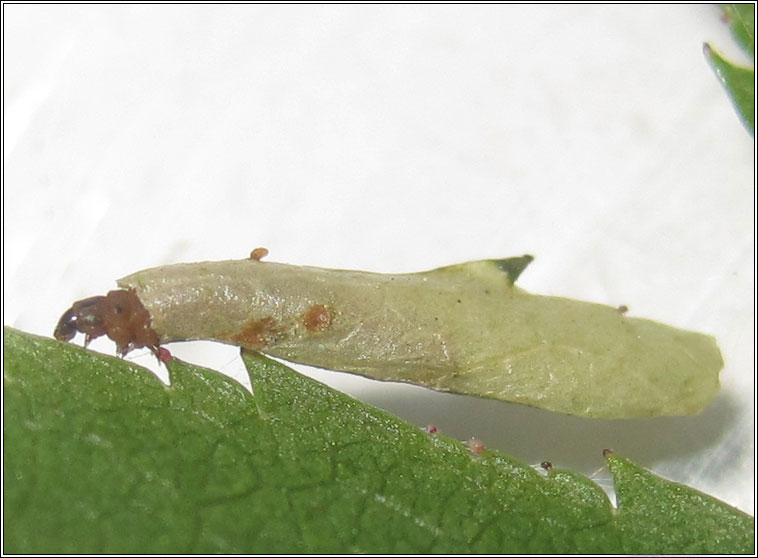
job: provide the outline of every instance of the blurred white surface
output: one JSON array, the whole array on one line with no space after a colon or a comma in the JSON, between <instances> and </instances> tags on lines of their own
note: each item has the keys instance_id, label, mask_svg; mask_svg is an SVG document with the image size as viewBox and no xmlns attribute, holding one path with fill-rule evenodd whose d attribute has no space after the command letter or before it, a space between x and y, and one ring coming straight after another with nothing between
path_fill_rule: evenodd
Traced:
<instances>
[{"instance_id":1,"label":"blurred white surface","mask_svg":"<svg viewBox=\"0 0 758 558\"><path fill-rule=\"evenodd\" d=\"M532 464L545 460L591 474L602 466L601 450L608 447L663 475L694 486L752 514L754 510L754 147L701 53L704 40L733 57L741 57L712 6L525 6L5 5L4 324L49 336L60 314L75 300L110 290L118 277L146 267L175 262L244 258L256 246L268 247L271 261L387 272L415 271L468 260L533 253L538 257L518 282L526 290L630 307L631 314L715 335L725 358L721 396L699 417L616 421L577 419L526 407L445 394L299 366L313 376L421 426L435 423L442 433L465 439L472 437ZM174 355L244 378L235 348L200 343L170 346ZM112 343L102 339L92 346L113 354ZM594 476L607 485L609 476L603 470ZM151 356L131 357L152 366Z\"/></svg>"}]
</instances>

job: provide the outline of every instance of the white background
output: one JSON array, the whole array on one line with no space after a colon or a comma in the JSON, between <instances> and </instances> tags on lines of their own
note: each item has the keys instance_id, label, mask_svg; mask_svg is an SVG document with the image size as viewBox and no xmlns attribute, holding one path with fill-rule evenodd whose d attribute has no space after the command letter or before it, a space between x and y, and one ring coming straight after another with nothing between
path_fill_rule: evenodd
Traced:
<instances>
[{"instance_id":1,"label":"white background","mask_svg":"<svg viewBox=\"0 0 758 558\"><path fill-rule=\"evenodd\" d=\"M526 407L377 382L329 371L298 369L421 426L432 424L457 439L480 438L489 446L533 464L545 460L592 475L607 487L601 452L608 447L667 477L695 486L750 513L754 511L754 206L753 145L701 53L704 40L742 60L715 8L708 6L506 6L5 5L4 324L47 336L70 302L110 290L119 276L166 263L245 258L255 246L270 248L270 261L386 272L412 272L469 260L533 253L537 258L518 283L529 291L630 307L630 313L716 336L726 361L719 398L698 417L608 421L573 418ZM235 348L199 343L170 346L175 355L241 377ZM113 354L113 344L104 339L93 347ZM152 366L145 351L129 357Z\"/></svg>"}]
</instances>

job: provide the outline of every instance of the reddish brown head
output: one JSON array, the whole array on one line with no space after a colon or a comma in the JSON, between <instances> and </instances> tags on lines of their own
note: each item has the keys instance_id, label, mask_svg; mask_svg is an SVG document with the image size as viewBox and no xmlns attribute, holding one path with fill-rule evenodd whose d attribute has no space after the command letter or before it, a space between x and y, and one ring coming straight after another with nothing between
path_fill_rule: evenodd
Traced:
<instances>
[{"instance_id":1,"label":"reddish brown head","mask_svg":"<svg viewBox=\"0 0 758 558\"><path fill-rule=\"evenodd\" d=\"M70 309L66 311L60 319L54 333L55 338L62 341L71 341L77 332L85 333L85 346L94 338L106 335L116 343L118 351L123 356L134 348L147 347L157 356L159 355L159 339L157 333L152 329L150 316L133 290L114 290L103 296L92 297L75 302Z\"/></svg>"}]
</instances>

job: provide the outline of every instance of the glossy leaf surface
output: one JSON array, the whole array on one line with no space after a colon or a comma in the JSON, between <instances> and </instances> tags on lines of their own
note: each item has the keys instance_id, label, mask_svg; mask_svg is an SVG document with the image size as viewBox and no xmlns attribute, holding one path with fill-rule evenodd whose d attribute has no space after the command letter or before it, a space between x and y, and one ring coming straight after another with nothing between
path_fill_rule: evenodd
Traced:
<instances>
[{"instance_id":1,"label":"glossy leaf surface","mask_svg":"<svg viewBox=\"0 0 758 558\"><path fill-rule=\"evenodd\" d=\"M549 476L492 451L475 457L462 442L425 432L258 355L245 356L256 396L222 375L175 361L169 363L172 385L167 388L150 373L129 363L6 328L4 336L4 551L10 553L339 553L442 552L449 553L752 552L752 518L695 491L657 478L620 457L609 456L621 507L614 513L603 490L583 476L553 469Z\"/></svg>"}]
</instances>

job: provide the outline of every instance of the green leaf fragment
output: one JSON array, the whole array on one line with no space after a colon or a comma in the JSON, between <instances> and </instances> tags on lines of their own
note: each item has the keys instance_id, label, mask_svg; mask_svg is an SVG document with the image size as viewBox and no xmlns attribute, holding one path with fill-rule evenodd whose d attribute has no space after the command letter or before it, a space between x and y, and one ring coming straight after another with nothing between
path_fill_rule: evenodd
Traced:
<instances>
[{"instance_id":1,"label":"green leaf fragment","mask_svg":"<svg viewBox=\"0 0 758 558\"><path fill-rule=\"evenodd\" d=\"M753 541L746 538L745 534L754 532L754 519L731 508L711 497L683 485L654 476L628 460L611 454L607 458L607 464L614 479L618 507L624 512L617 516L617 526L624 534L625 543L636 541L634 545L625 548L625 552L644 553L655 553L716 554L726 552L723 548L730 548L739 553L754 553ZM657 519L653 521L646 521L653 517Z\"/></svg>"},{"instance_id":2,"label":"green leaf fragment","mask_svg":"<svg viewBox=\"0 0 758 558\"><path fill-rule=\"evenodd\" d=\"M733 105L743 123L750 132L754 135L754 70L740 67L725 59L707 43L704 47L704 53L714 71L729 95Z\"/></svg>"},{"instance_id":3,"label":"green leaf fragment","mask_svg":"<svg viewBox=\"0 0 758 558\"><path fill-rule=\"evenodd\" d=\"M729 24L731 32L734 38L744 51L754 60L755 54L754 36L755 6L754 2L746 4L729 4L722 6L725 18Z\"/></svg>"},{"instance_id":4,"label":"green leaf fragment","mask_svg":"<svg viewBox=\"0 0 758 558\"><path fill-rule=\"evenodd\" d=\"M172 385L166 388L150 373L129 363L6 328L4 335L4 551L10 553L454 553L751 552L753 519L721 503L654 476L616 456L608 458L619 492L620 510L613 511L603 491L586 477L554 469L547 476L493 451L474 457L462 442L430 434L352 399L255 353L244 356L255 391L255 397L229 378L176 361L169 363Z\"/></svg>"},{"instance_id":5,"label":"green leaf fragment","mask_svg":"<svg viewBox=\"0 0 758 558\"><path fill-rule=\"evenodd\" d=\"M707 42L704 46L704 53L706 58L730 97L731 101L743 123L750 133L754 135L755 114L754 109L754 86L755 82L754 69L742 67L727 60ZM733 36L745 52L754 60L754 4L732 4L724 7L725 18L729 21L731 31Z\"/></svg>"}]
</instances>

